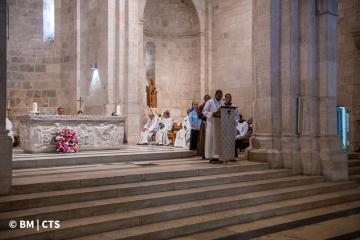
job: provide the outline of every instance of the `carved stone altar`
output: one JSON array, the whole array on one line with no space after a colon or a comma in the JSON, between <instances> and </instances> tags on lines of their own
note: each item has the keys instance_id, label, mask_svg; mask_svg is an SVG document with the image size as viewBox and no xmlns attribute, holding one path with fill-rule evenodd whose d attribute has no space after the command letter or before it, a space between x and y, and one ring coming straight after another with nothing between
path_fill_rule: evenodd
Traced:
<instances>
[{"instance_id":1,"label":"carved stone altar","mask_svg":"<svg viewBox=\"0 0 360 240\"><path fill-rule=\"evenodd\" d=\"M125 117L115 116L108 117L106 116L97 116L83 115L79 116L63 115L22 115L17 117L20 136L21 146L26 152L55 152L55 146L51 144L51 140L56 133L66 128L73 130L76 132L79 145L79 151L86 150L119 149L123 143L124 137L124 133Z\"/></svg>"}]
</instances>

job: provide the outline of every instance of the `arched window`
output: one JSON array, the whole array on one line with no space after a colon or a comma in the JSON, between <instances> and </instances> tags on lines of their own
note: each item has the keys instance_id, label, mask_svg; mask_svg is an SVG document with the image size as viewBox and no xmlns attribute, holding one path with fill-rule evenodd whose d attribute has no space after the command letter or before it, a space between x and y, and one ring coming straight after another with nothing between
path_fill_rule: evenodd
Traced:
<instances>
[{"instance_id":1,"label":"arched window","mask_svg":"<svg viewBox=\"0 0 360 240\"><path fill-rule=\"evenodd\" d=\"M53 41L55 37L55 11L54 0L43 0L43 40L44 42Z\"/></svg>"}]
</instances>

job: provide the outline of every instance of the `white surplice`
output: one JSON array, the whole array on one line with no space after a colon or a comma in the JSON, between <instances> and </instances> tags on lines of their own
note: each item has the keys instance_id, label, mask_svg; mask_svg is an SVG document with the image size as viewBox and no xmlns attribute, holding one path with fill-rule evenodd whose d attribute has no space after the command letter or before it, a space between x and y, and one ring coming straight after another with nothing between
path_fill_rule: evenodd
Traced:
<instances>
[{"instance_id":1,"label":"white surplice","mask_svg":"<svg viewBox=\"0 0 360 240\"><path fill-rule=\"evenodd\" d=\"M247 134L249 130L249 124L245 121L241 123L238 122L236 126L237 133L236 135L236 139L240 139L247 135Z\"/></svg>"},{"instance_id":2,"label":"white surplice","mask_svg":"<svg viewBox=\"0 0 360 240\"><path fill-rule=\"evenodd\" d=\"M146 124L144 126L145 131L143 131L141 132L141 136L139 142L141 144L149 144L151 140L151 138L158 130L159 119L155 117L152 117L154 118L148 120Z\"/></svg>"},{"instance_id":3,"label":"white surplice","mask_svg":"<svg viewBox=\"0 0 360 240\"><path fill-rule=\"evenodd\" d=\"M182 127L176 134L176 138L174 143L174 147L175 147L189 148L190 143L190 139L191 127L189 120L189 116L187 115L184 119L182 123Z\"/></svg>"},{"instance_id":4,"label":"white surplice","mask_svg":"<svg viewBox=\"0 0 360 240\"><path fill-rule=\"evenodd\" d=\"M156 132L156 144L163 145L169 145L170 142L168 138L168 132L172 130L173 126L173 119L171 118L164 118L159 122L161 123L165 126L164 127L160 129Z\"/></svg>"},{"instance_id":5,"label":"white surplice","mask_svg":"<svg viewBox=\"0 0 360 240\"><path fill-rule=\"evenodd\" d=\"M6 120L6 130L10 131L8 132L8 136L11 137L13 143L14 141L14 134L12 130L13 127L11 122L7 117Z\"/></svg>"},{"instance_id":6,"label":"white surplice","mask_svg":"<svg viewBox=\"0 0 360 240\"><path fill-rule=\"evenodd\" d=\"M219 128L215 128L216 121L220 121L220 118L215 118L211 115L216 112L217 112L220 107L225 105L224 104L223 100L217 101L214 99L209 99L211 100L207 101L204 107L203 112L207 119L206 126L205 145L205 149L204 151L206 160L207 159L218 157L218 152L215 150L221 146L216 146L216 139L221 137L219 135L220 130Z\"/></svg>"}]
</instances>

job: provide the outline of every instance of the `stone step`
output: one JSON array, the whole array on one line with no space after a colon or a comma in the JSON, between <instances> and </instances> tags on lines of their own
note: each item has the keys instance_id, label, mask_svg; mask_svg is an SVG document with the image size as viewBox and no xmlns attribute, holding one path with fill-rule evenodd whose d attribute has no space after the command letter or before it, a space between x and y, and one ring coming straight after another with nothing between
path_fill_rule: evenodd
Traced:
<instances>
[{"instance_id":1,"label":"stone step","mask_svg":"<svg viewBox=\"0 0 360 240\"><path fill-rule=\"evenodd\" d=\"M129 183L144 181L171 179L179 178L200 176L220 174L240 172L251 171L255 171L269 169L269 163L263 163L247 162L236 165L228 165L214 166L209 164L197 165L193 164L179 165L171 171L168 166L164 166L134 169L130 171L126 169L120 170L108 170L98 171L90 175L87 173L67 173L52 175L13 178L12 194L19 194L41 192L61 190L88 187Z\"/></svg>"},{"instance_id":2,"label":"stone step","mask_svg":"<svg viewBox=\"0 0 360 240\"><path fill-rule=\"evenodd\" d=\"M288 177L237 183L226 184L188 189L179 190L140 195L112 198L83 202L64 204L39 208L33 208L14 211L4 212L0 213L0 229L7 229L9 220L42 219L55 218L59 220L63 220L75 218L80 218L103 214L107 214L111 213L157 206L200 200L210 198L215 198L240 194L249 193L257 191L264 191L270 189L277 189L287 187L301 186L307 183L307 187L311 187L311 184L315 184L323 181L323 178L318 176L311 177L303 176ZM329 186L330 188L347 187L349 182ZM324 185L315 185L316 188ZM326 183L324 186L329 187Z\"/></svg>"},{"instance_id":3,"label":"stone step","mask_svg":"<svg viewBox=\"0 0 360 240\"><path fill-rule=\"evenodd\" d=\"M308 226L323 225L322 229L326 232L313 232L312 235L321 234L317 235L317 239L326 239L337 236L342 232L356 231L360 229L360 222L355 222L344 231L343 218L350 216L358 216L357 219L359 218L360 206L360 201L352 201L334 205L328 207L324 207L303 211L282 216L277 216L242 224L237 224L228 226L214 230L189 235L181 237L173 238L170 240L192 240L199 239L203 240L224 239L256 239L263 236L267 236L271 239L283 239L284 236L276 238L274 234L292 230L298 232L300 228L303 229ZM329 229L329 227L323 224L329 221L336 221L337 225L337 229ZM324 233L328 237L323 237ZM347 225L352 223L344 223ZM302 236L297 233L297 236ZM264 239L269 239L265 237Z\"/></svg>"},{"instance_id":4,"label":"stone step","mask_svg":"<svg viewBox=\"0 0 360 240\"><path fill-rule=\"evenodd\" d=\"M349 170L349 175L359 175L360 173L360 166L356 166L358 167L350 167Z\"/></svg>"},{"instance_id":5,"label":"stone step","mask_svg":"<svg viewBox=\"0 0 360 240\"><path fill-rule=\"evenodd\" d=\"M350 180L354 181L358 183L360 183L360 174L354 174L356 175L351 175L350 178Z\"/></svg>"},{"instance_id":6,"label":"stone step","mask_svg":"<svg viewBox=\"0 0 360 240\"><path fill-rule=\"evenodd\" d=\"M360 159L360 153L358 152L354 152L352 153L348 153L348 159Z\"/></svg>"},{"instance_id":7,"label":"stone step","mask_svg":"<svg viewBox=\"0 0 360 240\"><path fill-rule=\"evenodd\" d=\"M351 160L348 160L348 167L353 167L360 166L360 159L355 159Z\"/></svg>"},{"instance_id":8,"label":"stone step","mask_svg":"<svg viewBox=\"0 0 360 240\"><path fill-rule=\"evenodd\" d=\"M12 165L13 169L21 169L36 168L60 166L68 166L84 164L109 163L118 162L154 160L167 159L191 157L194 152L184 149L178 149L162 147L163 148L149 147L145 147L141 148L133 146L127 146L122 150L94 151L87 151L74 154L66 154L62 155L57 153L49 154L15 154Z\"/></svg>"},{"instance_id":9,"label":"stone step","mask_svg":"<svg viewBox=\"0 0 360 240\"><path fill-rule=\"evenodd\" d=\"M109 198L152 193L166 191L186 189L190 188L224 184L276 178L290 176L291 174L290 170L280 169L275 169L273 170L267 170L233 173L181 178L142 182L122 184L118 184L103 186L83 188L73 189L58 191L43 192L26 194L22 194L0 197L0 212L17 210L29 208L36 208L60 204L75 202L95 200Z\"/></svg>"},{"instance_id":10,"label":"stone step","mask_svg":"<svg viewBox=\"0 0 360 240\"><path fill-rule=\"evenodd\" d=\"M243 221L288 213L310 208L324 206L344 201L348 201L355 200L360 198L360 189L353 189L356 184L351 182L340 182L338 183L319 183L302 186L263 191L232 196L201 200L191 202L138 210L71 220L67 221L62 221L60 229L51 229L41 230L37 232L33 230L11 230L0 233L0 239L41 239L66 239L70 237L82 236L84 234L98 233L126 227L128 229L118 230L115 231L116 236L120 238L128 239L163 239L202 230L233 224L238 221ZM303 198L290 201L283 201L284 199ZM143 225L134 228L130 226ZM273 205L267 203L274 202ZM275 201L281 201L277 204ZM104 235L108 236L109 232ZM183 219L175 219L181 217Z\"/></svg>"}]
</instances>

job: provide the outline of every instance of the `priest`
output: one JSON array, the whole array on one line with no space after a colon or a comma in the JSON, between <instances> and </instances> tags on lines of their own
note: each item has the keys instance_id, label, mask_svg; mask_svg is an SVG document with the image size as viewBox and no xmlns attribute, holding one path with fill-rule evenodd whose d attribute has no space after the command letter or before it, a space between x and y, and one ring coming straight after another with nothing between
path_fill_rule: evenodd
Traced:
<instances>
[{"instance_id":1,"label":"priest","mask_svg":"<svg viewBox=\"0 0 360 240\"><path fill-rule=\"evenodd\" d=\"M215 93L215 98L211 99L207 101L203 109L203 114L206 116L207 120L206 128L205 147L205 158L210 160L211 163L219 161L218 156L219 155L215 155L216 153L216 148L218 148L221 146L216 146L216 138L220 138L219 134L215 127L215 121L217 121L221 118L219 118L220 107L224 105L224 101L222 99L223 94L221 90L217 90Z\"/></svg>"},{"instance_id":2,"label":"priest","mask_svg":"<svg viewBox=\"0 0 360 240\"><path fill-rule=\"evenodd\" d=\"M173 126L173 120L174 119L170 118L170 114L168 110L167 110L163 113L163 117L161 120L159 124L159 129L156 133L156 144L161 146L164 145L166 146L170 144L170 142L168 138L168 132L170 132L172 130Z\"/></svg>"},{"instance_id":3,"label":"priest","mask_svg":"<svg viewBox=\"0 0 360 240\"><path fill-rule=\"evenodd\" d=\"M148 115L149 118L147 122L144 126L142 133L141 131L141 136L138 145L145 145L149 144L153 135L157 133L159 122L157 116L156 118L153 112L150 112Z\"/></svg>"}]
</instances>

